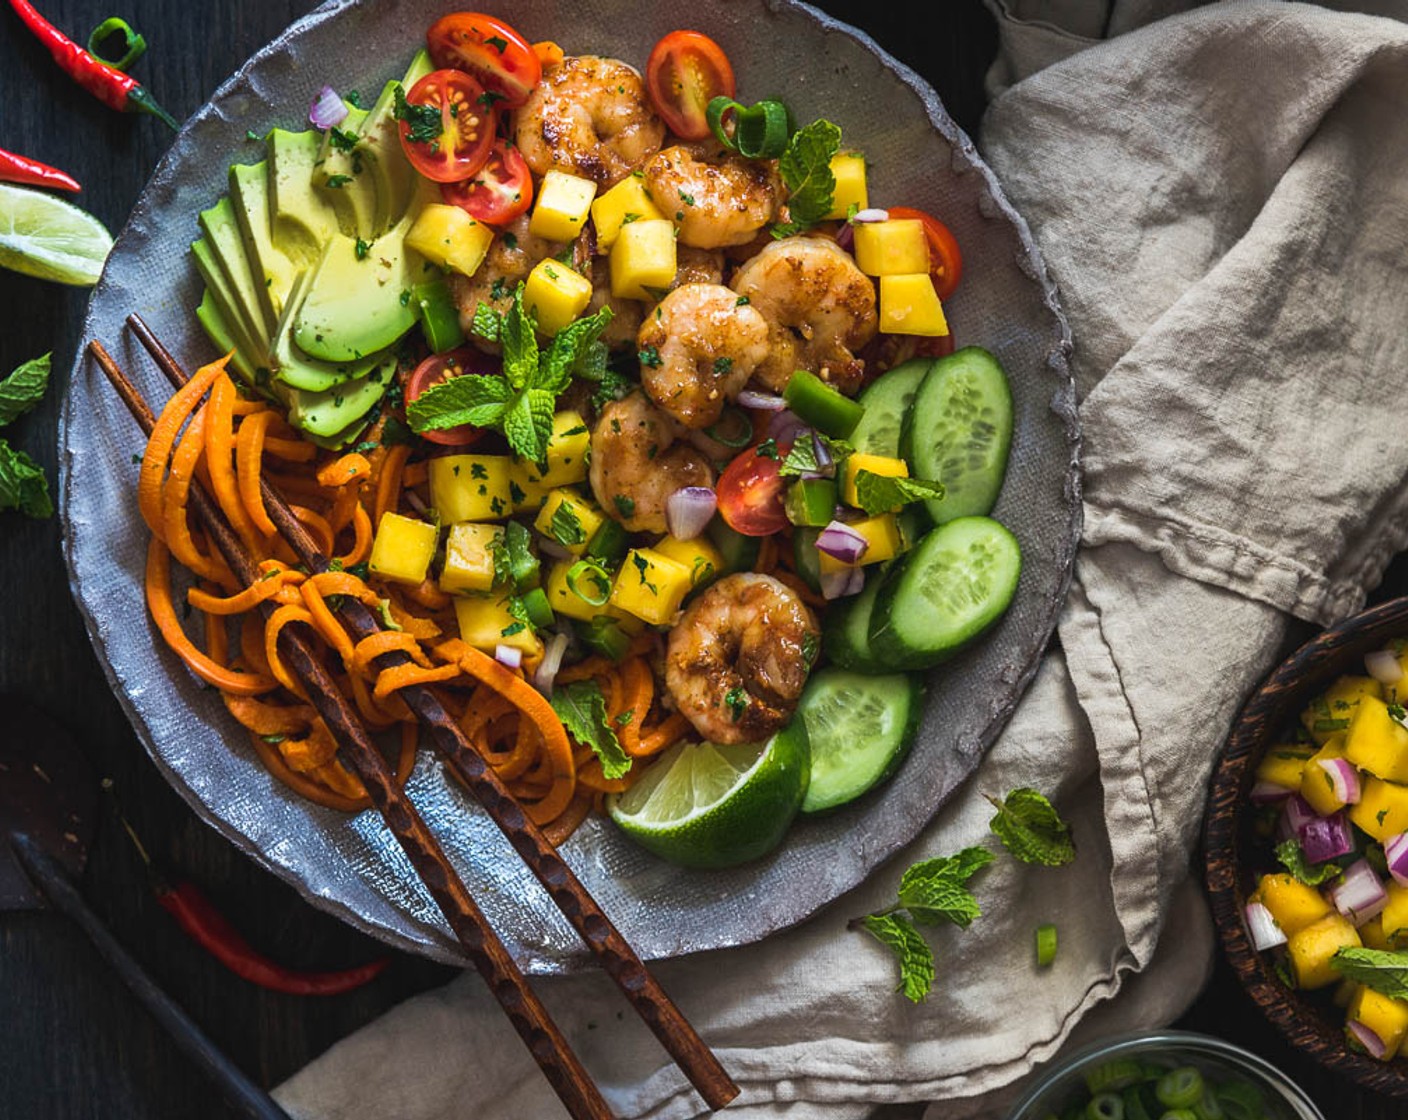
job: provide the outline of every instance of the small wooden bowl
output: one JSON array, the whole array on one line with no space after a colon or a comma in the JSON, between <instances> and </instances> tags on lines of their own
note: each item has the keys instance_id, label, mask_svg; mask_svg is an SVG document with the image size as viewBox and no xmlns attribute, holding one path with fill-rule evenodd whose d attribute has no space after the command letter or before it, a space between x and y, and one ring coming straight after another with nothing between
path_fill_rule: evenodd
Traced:
<instances>
[{"instance_id":1,"label":"small wooden bowl","mask_svg":"<svg viewBox=\"0 0 1408 1120\"><path fill-rule=\"evenodd\" d=\"M1322 1000L1290 989L1273 973L1267 954L1255 951L1244 924L1243 913L1254 877L1242 857L1266 844L1253 836L1249 796L1256 768L1266 750L1294 721L1305 704L1337 677L1348 672L1363 673L1362 657L1394 638L1408 636L1408 597L1390 600L1326 630L1294 652L1267 679L1244 706L1213 775L1205 821L1206 878L1215 922L1226 954L1250 996L1291 1043L1327 1067L1372 1090L1399 1097L1408 1097L1408 1061L1380 1062L1351 1050L1345 1039L1342 1014Z\"/></svg>"}]
</instances>

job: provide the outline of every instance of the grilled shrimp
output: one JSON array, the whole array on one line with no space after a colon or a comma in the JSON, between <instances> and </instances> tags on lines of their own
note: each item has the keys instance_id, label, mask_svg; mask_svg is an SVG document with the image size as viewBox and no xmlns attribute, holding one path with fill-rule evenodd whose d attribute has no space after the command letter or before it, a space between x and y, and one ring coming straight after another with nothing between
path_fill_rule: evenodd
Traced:
<instances>
[{"instance_id":1,"label":"grilled shrimp","mask_svg":"<svg viewBox=\"0 0 1408 1120\"><path fill-rule=\"evenodd\" d=\"M672 419L654 406L643 394L636 393L605 405L598 418L591 437L590 485L602 510L631 531L667 532L666 503L670 495L682 487L713 486L714 474L705 456L687 443L676 444L676 429Z\"/></svg>"},{"instance_id":2,"label":"grilled shrimp","mask_svg":"<svg viewBox=\"0 0 1408 1120\"><path fill-rule=\"evenodd\" d=\"M674 289L687 284L722 284L724 265L723 254L718 251L701 249L685 245L677 245L677 272L670 288Z\"/></svg>"},{"instance_id":3,"label":"grilled shrimp","mask_svg":"<svg viewBox=\"0 0 1408 1120\"><path fill-rule=\"evenodd\" d=\"M726 744L761 741L788 724L803 689L821 634L812 613L792 589L770 576L742 572L725 577L706 589L687 609L669 635L666 662L666 684L678 708L700 734L711 741Z\"/></svg>"},{"instance_id":4,"label":"grilled shrimp","mask_svg":"<svg viewBox=\"0 0 1408 1120\"><path fill-rule=\"evenodd\" d=\"M732 278L732 287L763 315L770 327L770 354L753 376L773 391L782 391L795 369L806 369L848 394L858 388L865 366L854 354L875 336L877 325L875 288L871 279L861 272L850 255L828 238L788 237L767 246L740 267Z\"/></svg>"},{"instance_id":5,"label":"grilled shrimp","mask_svg":"<svg viewBox=\"0 0 1408 1120\"><path fill-rule=\"evenodd\" d=\"M655 154L643 168L646 186L654 203L663 213L673 214L681 245L710 249L747 243L776 215L782 186L773 161L752 161L702 146L676 145Z\"/></svg>"},{"instance_id":6,"label":"grilled shrimp","mask_svg":"<svg viewBox=\"0 0 1408 1120\"><path fill-rule=\"evenodd\" d=\"M609 306L614 315L600 338L611 351L619 351L635 346L637 333L641 326L645 312L645 306L637 300L613 296L611 289L608 257L598 256L592 260L590 275L593 285L593 294L585 314L595 314L602 306Z\"/></svg>"},{"instance_id":7,"label":"grilled shrimp","mask_svg":"<svg viewBox=\"0 0 1408 1120\"><path fill-rule=\"evenodd\" d=\"M516 116L516 142L531 170L540 176L553 169L592 179L604 190L635 170L659 150L666 128L652 107L638 73L622 61L592 56L569 57L546 73Z\"/></svg>"},{"instance_id":8,"label":"grilled shrimp","mask_svg":"<svg viewBox=\"0 0 1408 1120\"><path fill-rule=\"evenodd\" d=\"M642 358L641 378L645 391L656 404L688 428L702 428L714 423L729 400L736 396L768 353L768 324L751 305L738 306L738 296L732 290L717 284L688 283L667 294L640 329L637 342L642 355L653 355L650 361Z\"/></svg>"},{"instance_id":9,"label":"grilled shrimp","mask_svg":"<svg viewBox=\"0 0 1408 1120\"><path fill-rule=\"evenodd\" d=\"M514 220L493 240L484 260L471 278L452 273L448 280L464 332L477 343L481 341L471 331L475 312L480 302L501 314L510 308L517 284L526 279L534 266L542 260L556 256L562 251L564 245L528 233L529 215L525 213ZM497 344L484 347L497 353Z\"/></svg>"}]
</instances>

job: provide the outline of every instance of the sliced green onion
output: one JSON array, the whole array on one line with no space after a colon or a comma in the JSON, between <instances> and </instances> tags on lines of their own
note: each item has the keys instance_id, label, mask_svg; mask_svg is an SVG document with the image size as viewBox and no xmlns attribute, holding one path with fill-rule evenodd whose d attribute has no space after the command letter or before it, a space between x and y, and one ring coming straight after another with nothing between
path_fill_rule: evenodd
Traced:
<instances>
[{"instance_id":1,"label":"sliced green onion","mask_svg":"<svg viewBox=\"0 0 1408 1120\"><path fill-rule=\"evenodd\" d=\"M607 572L595 561L583 559L574 563L567 572L566 581L568 588L580 598L591 606L602 606L607 602L611 591L611 581ZM596 590L589 594L578 585L578 581L588 577Z\"/></svg>"},{"instance_id":2,"label":"sliced green onion","mask_svg":"<svg viewBox=\"0 0 1408 1120\"><path fill-rule=\"evenodd\" d=\"M1124 1102L1121 1096L1113 1092L1107 1092L1096 1095L1088 1104L1086 1110L1087 1120L1125 1120Z\"/></svg>"},{"instance_id":3,"label":"sliced green onion","mask_svg":"<svg viewBox=\"0 0 1408 1120\"><path fill-rule=\"evenodd\" d=\"M1204 1083L1201 1073L1193 1066L1182 1066L1171 1071L1160 1079L1156 1087L1156 1092L1159 1102L1169 1109L1180 1109L1189 1108L1201 1102L1203 1095Z\"/></svg>"},{"instance_id":4,"label":"sliced green onion","mask_svg":"<svg viewBox=\"0 0 1408 1120\"><path fill-rule=\"evenodd\" d=\"M626 553L628 544L628 535L625 529L620 523L607 518L590 538L585 551L586 557L611 567L617 566Z\"/></svg>"},{"instance_id":5,"label":"sliced green onion","mask_svg":"<svg viewBox=\"0 0 1408 1120\"><path fill-rule=\"evenodd\" d=\"M534 628L540 630L551 626L555 620L555 616L545 592L540 587L529 590L521 598L529 620Z\"/></svg>"},{"instance_id":6,"label":"sliced green onion","mask_svg":"<svg viewBox=\"0 0 1408 1120\"><path fill-rule=\"evenodd\" d=\"M1196 1120L1226 1120L1226 1115L1211 1085L1205 1083L1203 1093L1199 1102L1195 1104L1191 1110Z\"/></svg>"},{"instance_id":7,"label":"sliced green onion","mask_svg":"<svg viewBox=\"0 0 1408 1120\"><path fill-rule=\"evenodd\" d=\"M101 62L119 71L125 72L146 52L146 41L140 33L135 32L125 20L119 17L110 17L98 25L89 36L87 47L88 53ZM101 53L99 49L103 42L115 34L122 34L125 52L116 60L108 58Z\"/></svg>"},{"instance_id":8,"label":"sliced green onion","mask_svg":"<svg viewBox=\"0 0 1408 1120\"><path fill-rule=\"evenodd\" d=\"M1229 1120L1259 1120L1264 1110L1265 1102L1263 1094L1257 1086L1245 1081L1233 1081L1216 1088L1216 1096Z\"/></svg>"},{"instance_id":9,"label":"sliced green onion","mask_svg":"<svg viewBox=\"0 0 1408 1120\"><path fill-rule=\"evenodd\" d=\"M1045 967L1051 965L1055 958L1058 944L1057 927L1053 924L1043 924L1036 929L1036 952L1038 966Z\"/></svg>"},{"instance_id":10,"label":"sliced green onion","mask_svg":"<svg viewBox=\"0 0 1408 1120\"><path fill-rule=\"evenodd\" d=\"M790 113L784 104L775 100L763 100L748 108L731 99L721 96L713 99L706 109L706 119L716 139L729 150L751 159L777 158L785 151L792 132ZM732 135L727 127L731 118L733 125Z\"/></svg>"},{"instance_id":11,"label":"sliced green onion","mask_svg":"<svg viewBox=\"0 0 1408 1120\"><path fill-rule=\"evenodd\" d=\"M510 520L505 527L505 544L508 560L509 574L517 589L521 590L537 586L540 581L540 562L530 549L531 535L525 526L518 522Z\"/></svg>"},{"instance_id":12,"label":"sliced green onion","mask_svg":"<svg viewBox=\"0 0 1408 1120\"><path fill-rule=\"evenodd\" d=\"M1136 1059L1120 1059L1105 1063L1087 1072L1084 1077L1088 1090L1093 1094L1114 1090L1121 1090L1137 1083L1143 1076L1143 1068Z\"/></svg>"},{"instance_id":13,"label":"sliced green onion","mask_svg":"<svg viewBox=\"0 0 1408 1120\"><path fill-rule=\"evenodd\" d=\"M613 661L620 661L629 651L631 640L620 627L616 620L608 616L601 615L593 618L586 627L578 631L580 638L586 647L609 658Z\"/></svg>"},{"instance_id":14,"label":"sliced green onion","mask_svg":"<svg viewBox=\"0 0 1408 1120\"><path fill-rule=\"evenodd\" d=\"M1165 1111L1159 1116L1158 1120L1198 1120L1198 1115L1193 1110L1180 1108Z\"/></svg>"},{"instance_id":15,"label":"sliced green onion","mask_svg":"<svg viewBox=\"0 0 1408 1120\"><path fill-rule=\"evenodd\" d=\"M747 446L753 435L753 423L748 414L741 409L727 408L715 424L705 429L705 433L717 442L728 448L739 448Z\"/></svg>"}]
</instances>

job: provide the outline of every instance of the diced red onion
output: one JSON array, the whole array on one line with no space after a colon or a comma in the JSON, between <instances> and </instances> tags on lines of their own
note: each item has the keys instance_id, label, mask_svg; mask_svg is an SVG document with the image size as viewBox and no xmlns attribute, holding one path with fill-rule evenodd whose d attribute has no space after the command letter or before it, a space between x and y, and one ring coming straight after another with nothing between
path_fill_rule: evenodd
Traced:
<instances>
[{"instance_id":1,"label":"diced red onion","mask_svg":"<svg viewBox=\"0 0 1408 1120\"><path fill-rule=\"evenodd\" d=\"M558 632L547 642L543 658L534 674L533 681L535 688L548 697L552 695L555 678L561 666L561 662L570 642L570 637L567 633Z\"/></svg>"},{"instance_id":2,"label":"diced red onion","mask_svg":"<svg viewBox=\"0 0 1408 1120\"><path fill-rule=\"evenodd\" d=\"M1364 659L1365 668L1369 675L1381 683L1392 685L1397 683L1403 677L1403 671L1398 659L1391 650L1381 650L1367 654Z\"/></svg>"},{"instance_id":3,"label":"diced red onion","mask_svg":"<svg viewBox=\"0 0 1408 1120\"><path fill-rule=\"evenodd\" d=\"M1358 771L1354 764L1343 758L1321 759L1317 764L1329 777L1336 799L1346 805L1359 803L1361 795L1361 785Z\"/></svg>"},{"instance_id":4,"label":"diced red onion","mask_svg":"<svg viewBox=\"0 0 1408 1120\"><path fill-rule=\"evenodd\" d=\"M852 225L848 222L842 224L836 234L836 242L839 248L848 253L854 253L854 231Z\"/></svg>"},{"instance_id":5,"label":"diced red onion","mask_svg":"<svg viewBox=\"0 0 1408 1120\"><path fill-rule=\"evenodd\" d=\"M808 425L799 417L788 409L774 413L769 419L766 432L766 436L774 439L778 445L791 445L800 432L808 430Z\"/></svg>"},{"instance_id":6,"label":"diced red onion","mask_svg":"<svg viewBox=\"0 0 1408 1120\"><path fill-rule=\"evenodd\" d=\"M817 433L813 432L812 437L815 457L818 465L817 469L802 472L800 477L807 480L827 478L833 478L835 474L835 463L830 450L825 440Z\"/></svg>"},{"instance_id":7,"label":"diced red onion","mask_svg":"<svg viewBox=\"0 0 1408 1120\"><path fill-rule=\"evenodd\" d=\"M1254 902L1247 905L1244 913L1246 924L1254 946L1256 950L1263 951L1286 943L1288 939L1269 909L1261 902Z\"/></svg>"},{"instance_id":8,"label":"diced red onion","mask_svg":"<svg viewBox=\"0 0 1408 1120\"><path fill-rule=\"evenodd\" d=\"M1401 833L1384 840L1384 851L1388 872L1399 885L1408 886L1408 833Z\"/></svg>"},{"instance_id":9,"label":"diced red onion","mask_svg":"<svg viewBox=\"0 0 1408 1120\"><path fill-rule=\"evenodd\" d=\"M1252 802L1259 805L1277 803L1291 796L1296 791L1266 780L1259 780L1253 786L1249 795Z\"/></svg>"},{"instance_id":10,"label":"diced red onion","mask_svg":"<svg viewBox=\"0 0 1408 1120\"><path fill-rule=\"evenodd\" d=\"M1294 839L1299 840L1301 832L1306 825L1317 818L1316 812L1300 794L1296 793L1285 803L1277 831L1277 840Z\"/></svg>"},{"instance_id":11,"label":"diced red onion","mask_svg":"<svg viewBox=\"0 0 1408 1120\"><path fill-rule=\"evenodd\" d=\"M1357 1021L1351 1019L1346 1023L1347 1030L1364 1048L1370 1056L1378 1060L1382 1060L1386 1052L1386 1045L1372 1029Z\"/></svg>"},{"instance_id":12,"label":"diced red onion","mask_svg":"<svg viewBox=\"0 0 1408 1120\"><path fill-rule=\"evenodd\" d=\"M1365 860L1360 859L1345 870L1342 876L1329 891L1331 900L1339 911L1357 927L1362 925L1380 913L1388 902L1388 896L1376 873Z\"/></svg>"},{"instance_id":13,"label":"diced red onion","mask_svg":"<svg viewBox=\"0 0 1408 1120\"><path fill-rule=\"evenodd\" d=\"M326 130L341 124L347 117L349 113L348 107L341 97L329 86L324 85L311 105L309 113L309 121L315 128Z\"/></svg>"},{"instance_id":14,"label":"diced red onion","mask_svg":"<svg viewBox=\"0 0 1408 1120\"><path fill-rule=\"evenodd\" d=\"M868 550L869 542L864 536L849 526L839 521L833 520L819 534L816 543L818 550L847 565L856 565Z\"/></svg>"},{"instance_id":15,"label":"diced red onion","mask_svg":"<svg viewBox=\"0 0 1408 1120\"><path fill-rule=\"evenodd\" d=\"M820 585L823 597L828 601L858 594L864 589L865 577L863 568L858 567L820 574Z\"/></svg>"},{"instance_id":16,"label":"diced red onion","mask_svg":"<svg viewBox=\"0 0 1408 1120\"><path fill-rule=\"evenodd\" d=\"M558 560L573 559L573 553L554 539L543 536L538 536L537 543L540 551L545 555Z\"/></svg>"},{"instance_id":17,"label":"diced red onion","mask_svg":"<svg viewBox=\"0 0 1408 1120\"><path fill-rule=\"evenodd\" d=\"M717 509L717 496L714 490L708 487L685 487L675 491L668 497L666 505L666 519L670 534L678 540L691 540L702 534Z\"/></svg>"},{"instance_id":18,"label":"diced red onion","mask_svg":"<svg viewBox=\"0 0 1408 1120\"><path fill-rule=\"evenodd\" d=\"M782 396L746 389L739 393L735 402L742 407L773 412L780 412L786 408L786 402Z\"/></svg>"},{"instance_id":19,"label":"diced red onion","mask_svg":"<svg viewBox=\"0 0 1408 1120\"><path fill-rule=\"evenodd\" d=\"M500 663L511 669L517 669L521 667L522 661L522 650L516 647L501 643L496 646L495 659Z\"/></svg>"},{"instance_id":20,"label":"diced red onion","mask_svg":"<svg viewBox=\"0 0 1408 1120\"><path fill-rule=\"evenodd\" d=\"M1328 817L1318 817L1304 825L1300 831L1299 838L1307 860L1313 865L1348 854L1354 848L1350 825L1343 811Z\"/></svg>"},{"instance_id":21,"label":"diced red onion","mask_svg":"<svg viewBox=\"0 0 1408 1120\"><path fill-rule=\"evenodd\" d=\"M889 220L889 213L886 209L874 208L868 208L859 211L849 220L854 223L875 223Z\"/></svg>"}]
</instances>

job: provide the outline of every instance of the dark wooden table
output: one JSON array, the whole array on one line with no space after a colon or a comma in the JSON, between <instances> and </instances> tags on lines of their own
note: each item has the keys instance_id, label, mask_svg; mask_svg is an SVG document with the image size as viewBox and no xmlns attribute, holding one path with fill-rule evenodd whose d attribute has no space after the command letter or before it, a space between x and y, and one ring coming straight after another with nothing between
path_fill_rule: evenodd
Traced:
<instances>
[{"instance_id":1,"label":"dark wooden table","mask_svg":"<svg viewBox=\"0 0 1408 1120\"><path fill-rule=\"evenodd\" d=\"M159 777L134 737L108 688L71 599L61 553L59 521L37 522L0 513L0 694L24 695L74 730L97 771L115 780L129 817L162 864L201 883L258 947L295 966L334 968L380 953L380 946L312 908L205 827ZM198 1105L209 1120L231 1116L68 922L48 913L0 914L0 1116L32 1120L129 1120L190 1116ZM269 994L232 976L186 939L154 901L135 855L110 815L104 813L82 888L93 907L157 979L241 1066L262 1083L274 1085L342 1037L408 996L451 979L450 969L400 954L373 984L353 994L319 1001ZM171 138L155 118L115 115L68 84L4 6L0 5L0 145L64 167L86 184L80 202L116 232ZM137 73L178 119L195 109L243 59L315 4L302 0L212 3L195 0L126 0L121 12L149 39L151 49ZM960 124L975 134L983 105L982 76L995 48L995 30L979 0L914 5L858 0L823 0L821 7L861 27L931 80ZM86 293L0 272L0 373L52 349L56 381L45 404L4 434L40 460L55 480L57 405L80 338ZM1387 1120L1405 1108L1366 1095L1290 1053L1222 969L1180 1025L1220 1035L1265 1055L1305 1084L1331 1120ZM114 8L89 0L41 0L40 6L58 25L83 35Z\"/></svg>"}]
</instances>

